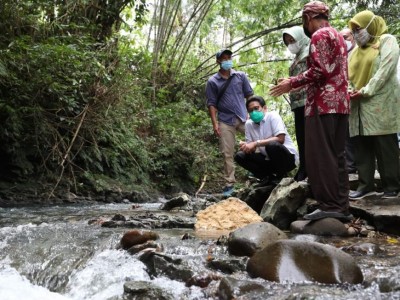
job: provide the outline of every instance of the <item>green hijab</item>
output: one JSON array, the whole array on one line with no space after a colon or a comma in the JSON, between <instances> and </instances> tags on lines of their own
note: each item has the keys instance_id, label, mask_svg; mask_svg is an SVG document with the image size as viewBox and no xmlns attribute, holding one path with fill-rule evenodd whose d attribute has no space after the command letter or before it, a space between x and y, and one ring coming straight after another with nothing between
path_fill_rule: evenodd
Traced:
<instances>
[{"instance_id":1,"label":"green hijab","mask_svg":"<svg viewBox=\"0 0 400 300\"><path fill-rule=\"evenodd\" d=\"M295 59L297 61L301 60L309 55L309 51L310 39L306 36L302 27L298 26L295 26L284 30L282 34L282 39L285 33L293 37L294 40L299 43L301 50L296 54Z\"/></svg>"},{"instance_id":2,"label":"green hijab","mask_svg":"<svg viewBox=\"0 0 400 300\"><path fill-rule=\"evenodd\" d=\"M382 34L387 33L387 27L383 18L375 15L372 11L365 10L355 15L349 22L349 27L353 32L357 27L366 28L368 25L367 31L372 37L370 41L363 47L356 47L351 54L349 64L349 78L357 90L358 90L367 85L372 76L373 64L379 53L379 40Z\"/></svg>"}]
</instances>

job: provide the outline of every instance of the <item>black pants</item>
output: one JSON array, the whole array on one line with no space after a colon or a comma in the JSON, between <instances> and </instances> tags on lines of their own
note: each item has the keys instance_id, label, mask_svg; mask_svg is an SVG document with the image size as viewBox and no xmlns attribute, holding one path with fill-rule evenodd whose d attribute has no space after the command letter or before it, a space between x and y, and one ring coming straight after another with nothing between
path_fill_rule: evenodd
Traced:
<instances>
[{"instance_id":1,"label":"black pants","mask_svg":"<svg viewBox=\"0 0 400 300\"><path fill-rule=\"evenodd\" d=\"M348 195L349 191L348 174L346 169L345 154L345 146L346 134L348 126L348 115L342 114L333 114L319 115L316 111L313 117L306 117L306 165L309 181L314 198L317 200L322 210L327 211L347 212L349 205Z\"/></svg>"},{"instance_id":2,"label":"black pants","mask_svg":"<svg viewBox=\"0 0 400 300\"><path fill-rule=\"evenodd\" d=\"M398 192L400 188L400 178L399 155L398 143L396 134L387 134L389 135L367 136L358 136L354 137L355 143L356 164L359 172L359 182L358 191L374 191L375 189L374 179L375 167L375 160L377 163L378 169L380 176L383 190L386 192Z\"/></svg>"},{"instance_id":3,"label":"black pants","mask_svg":"<svg viewBox=\"0 0 400 300\"><path fill-rule=\"evenodd\" d=\"M350 137L349 131L349 127L347 130L347 133L345 145L346 161L346 165L348 173L353 173L357 171L357 167L356 166L354 152L355 152L354 147L354 142L355 144L354 138Z\"/></svg>"},{"instance_id":4,"label":"black pants","mask_svg":"<svg viewBox=\"0 0 400 300\"><path fill-rule=\"evenodd\" d=\"M295 127L295 131L296 137L299 153L299 167L297 172L294 178L297 182L303 180L308 177L307 176L305 162L305 125L304 106L297 108L293 110L294 115Z\"/></svg>"},{"instance_id":5,"label":"black pants","mask_svg":"<svg viewBox=\"0 0 400 300\"><path fill-rule=\"evenodd\" d=\"M235 160L240 166L254 174L255 177L262 179L268 176L274 175L279 178L283 177L288 172L295 168L295 157L285 146L278 142L272 142L265 146L265 149L268 156L266 160L266 156L260 153L255 153L247 154L241 151L238 152L235 156Z\"/></svg>"}]
</instances>

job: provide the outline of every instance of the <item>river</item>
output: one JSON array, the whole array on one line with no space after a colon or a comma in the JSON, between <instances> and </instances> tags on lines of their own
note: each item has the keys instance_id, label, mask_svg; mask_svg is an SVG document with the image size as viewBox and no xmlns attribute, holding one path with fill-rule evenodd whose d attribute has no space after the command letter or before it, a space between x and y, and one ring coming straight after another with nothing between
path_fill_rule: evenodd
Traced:
<instances>
[{"instance_id":1,"label":"river","mask_svg":"<svg viewBox=\"0 0 400 300\"><path fill-rule=\"evenodd\" d=\"M123 286L126 281L149 281L169 292L176 299L217 299L215 292L216 287L205 289L196 286L186 287L185 283L164 277L150 278L145 266L137 257L115 248L127 228L105 228L98 225L89 225L89 220L110 217L117 213L122 213L130 209L131 204L108 204L106 205L34 207L20 208L0 208L0 300L7 300L47 300L69 299L90 300L122 299ZM400 247L396 238L381 237L372 239L360 238L321 238L310 236L294 236L291 238L317 240L339 247L349 246L361 241L378 243L383 251L375 254L371 253L353 254L362 269L367 284L356 286L332 286L313 283L295 284L286 283L282 284L268 282L258 279L251 279L242 274L239 279L254 280L270 287L270 299L400 299ZM180 240L183 233L195 234L191 229L158 229L160 241L164 246L165 253L172 256L190 259L193 270L201 272L206 270L202 263L207 255L209 244L213 242L213 238L205 236L186 241ZM156 211L159 204L150 204L139 207L144 211ZM212 255L223 257L227 255L222 248Z\"/></svg>"}]
</instances>

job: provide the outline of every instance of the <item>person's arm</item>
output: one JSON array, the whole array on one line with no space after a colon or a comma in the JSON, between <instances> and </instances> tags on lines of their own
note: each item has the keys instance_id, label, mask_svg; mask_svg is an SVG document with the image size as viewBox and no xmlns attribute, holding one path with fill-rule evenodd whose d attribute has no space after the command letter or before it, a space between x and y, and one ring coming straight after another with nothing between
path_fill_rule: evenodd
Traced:
<instances>
[{"instance_id":1,"label":"person's arm","mask_svg":"<svg viewBox=\"0 0 400 300\"><path fill-rule=\"evenodd\" d=\"M285 134L283 133L276 136L274 136L267 138L249 142L241 144L240 149L242 151L246 153L252 153L256 151L257 147L264 147L268 145L270 143L274 141L276 141L282 144L284 143L285 139Z\"/></svg>"},{"instance_id":2,"label":"person's arm","mask_svg":"<svg viewBox=\"0 0 400 300\"><path fill-rule=\"evenodd\" d=\"M220 136L220 132L219 128L217 115L218 111L216 106L217 104L217 98L218 92L216 87L211 83L213 82L208 81L206 87L206 96L209 113L212 123L214 133L218 136Z\"/></svg>"},{"instance_id":3,"label":"person's arm","mask_svg":"<svg viewBox=\"0 0 400 300\"><path fill-rule=\"evenodd\" d=\"M288 78L280 79L278 81L278 85L274 86L270 91L270 95L276 97L289 92L293 89L296 89L311 83L319 81L327 76L331 71L329 68L330 64L329 63L330 58L327 55L327 49L331 48L331 39L328 33L324 32L317 35L313 34L310 46L311 48L310 54L311 66L304 72L296 76Z\"/></svg>"},{"instance_id":4,"label":"person's arm","mask_svg":"<svg viewBox=\"0 0 400 300\"><path fill-rule=\"evenodd\" d=\"M217 136L220 136L220 131L218 123L217 116L218 111L215 106L209 106L208 108L210 116L211 119L214 132Z\"/></svg>"},{"instance_id":5,"label":"person's arm","mask_svg":"<svg viewBox=\"0 0 400 300\"><path fill-rule=\"evenodd\" d=\"M327 57L327 50L325 49L330 49L332 47L331 43L331 39L328 33L325 32L318 35L313 35L311 43L311 47L310 56L312 63L308 69L304 72L294 77L290 77L290 84L292 88L297 88L308 84L314 82L319 81L330 76L330 74L334 68L329 68L331 61L330 57Z\"/></svg>"},{"instance_id":6,"label":"person's arm","mask_svg":"<svg viewBox=\"0 0 400 300\"><path fill-rule=\"evenodd\" d=\"M365 86L358 91L364 96L372 96L376 94L386 85L389 80L389 76L394 76L392 75L397 66L399 58L399 46L395 37L391 35L387 35L381 40L381 44L379 49L381 60L379 64L378 68L376 72Z\"/></svg>"},{"instance_id":7,"label":"person's arm","mask_svg":"<svg viewBox=\"0 0 400 300\"><path fill-rule=\"evenodd\" d=\"M285 134L283 133L280 134L276 136L273 136L266 139L263 139L259 140L258 145L256 142L257 147L265 146L274 141L276 141L282 144L284 143L285 139Z\"/></svg>"}]
</instances>

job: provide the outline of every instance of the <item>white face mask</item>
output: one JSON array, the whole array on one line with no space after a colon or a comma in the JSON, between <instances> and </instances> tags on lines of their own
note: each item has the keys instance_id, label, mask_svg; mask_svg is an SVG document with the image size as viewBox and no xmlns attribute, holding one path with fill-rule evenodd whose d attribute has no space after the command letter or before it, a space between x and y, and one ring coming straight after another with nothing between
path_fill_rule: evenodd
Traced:
<instances>
[{"instance_id":1,"label":"white face mask","mask_svg":"<svg viewBox=\"0 0 400 300\"><path fill-rule=\"evenodd\" d=\"M377 16L373 16L373 17L365 28L361 29L356 32L354 32L354 37L358 45L361 47L367 44L371 38L376 37L371 35L370 35L367 30L367 29L375 18Z\"/></svg>"},{"instance_id":2,"label":"white face mask","mask_svg":"<svg viewBox=\"0 0 400 300\"><path fill-rule=\"evenodd\" d=\"M345 40L347 48L347 52L349 52L353 47L353 43L351 41Z\"/></svg>"},{"instance_id":3,"label":"white face mask","mask_svg":"<svg viewBox=\"0 0 400 300\"><path fill-rule=\"evenodd\" d=\"M290 44L287 46L289 51L293 54L298 54L300 52L301 48L299 44L299 42L295 42L295 43Z\"/></svg>"}]
</instances>

